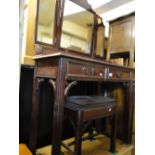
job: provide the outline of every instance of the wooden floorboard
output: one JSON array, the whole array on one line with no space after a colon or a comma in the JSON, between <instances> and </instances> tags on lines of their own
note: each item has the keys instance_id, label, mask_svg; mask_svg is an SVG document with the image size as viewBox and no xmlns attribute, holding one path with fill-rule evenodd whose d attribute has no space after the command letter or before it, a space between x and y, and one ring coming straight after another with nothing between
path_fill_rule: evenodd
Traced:
<instances>
[{"instance_id":1,"label":"wooden floorboard","mask_svg":"<svg viewBox=\"0 0 155 155\"><path fill-rule=\"evenodd\" d=\"M88 140L83 141L82 146L82 155L132 155L132 153L134 146L132 145L127 145L123 143L119 140L117 140L116 148L117 152L113 154L109 152L110 140L108 137L101 135L99 135L94 138L96 139L92 141ZM47 146L42 148L37 149L37 154L40 155L51 155L51 146ZM62 148L61 149L64 154L65 155L72 155L72 153L71 153L62 146ZM71 138L64 141L62 141L66 143L66 144L74 140L74 138ZM73 146L70 148L74 148Z\"/></svg>"}]
</instances>

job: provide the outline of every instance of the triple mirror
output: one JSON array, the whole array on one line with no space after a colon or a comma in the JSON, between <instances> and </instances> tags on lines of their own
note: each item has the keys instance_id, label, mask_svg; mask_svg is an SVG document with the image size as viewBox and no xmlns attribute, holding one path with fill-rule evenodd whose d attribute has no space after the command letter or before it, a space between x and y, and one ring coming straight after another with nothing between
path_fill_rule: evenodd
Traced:
<instances>
[{"instance_id":1,"label":"triple mirror","mask_svg":"<svg viewBox=\"0 0 155 155\"><path fill-rule=\"evenodd\" d=\"M92 44L93 44L92 40L94 40L93 35L94 29L94 25L97 24L96 41L96 46L94 50L96 50L94 52L96 57L103 57L104 55L104 27L101 18L96 15L93 11L85 9L86 8L82 7L74 2L70 0L64 0L62 23L62 25L60 37L60 43L59 47L63 50L64 49L72 52L76 52L84 54L91 55L92 49ZM36 42L53 46L54 40L55 30L56 32L57 27L55 27L55 20L59 17L56 17L56 11L60 11L61 10L56 10L56 0L38 0L36 30ZM97 18L97 23L93 23L95 22L95 18Z\"/></svg>"}]
</instances>

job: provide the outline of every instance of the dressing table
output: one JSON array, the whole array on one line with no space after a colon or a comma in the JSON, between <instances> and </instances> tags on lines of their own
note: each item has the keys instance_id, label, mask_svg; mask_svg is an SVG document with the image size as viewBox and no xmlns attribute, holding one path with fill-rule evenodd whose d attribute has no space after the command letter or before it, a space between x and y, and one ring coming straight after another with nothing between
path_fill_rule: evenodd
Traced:
<instances>
[{"instance_id":1,"label":"dressing table","mask_svg":"<svg viewBox=\"0 0 155 155\"><path fill-rule=\"evenodd\" d=\"M31 127L29 147L34 154L37 146L37 134L39 110L39 96L41 91L40 87L43 82L49 82L54 91L54 102L52 103L53 107L53 111L51 110L53 116L52 129L52 155L59 155L61 152L61 139L63 127L64 94L79 81L91 81L117 83L123 83L126 87L125 91L126 95L124 103L125 104L124 123L125 131L124 142L129 144L131 141L131 135L133 118L134 100L134 68L126 67L110 63L104 61L104 26L102 20L91 8L91 7L86 0L47 0L49 1L37 0L37 7L35 41L35 52L34 61L35 59L34 76L33 95L32 104Z\"/></svg>"}]
</instances>

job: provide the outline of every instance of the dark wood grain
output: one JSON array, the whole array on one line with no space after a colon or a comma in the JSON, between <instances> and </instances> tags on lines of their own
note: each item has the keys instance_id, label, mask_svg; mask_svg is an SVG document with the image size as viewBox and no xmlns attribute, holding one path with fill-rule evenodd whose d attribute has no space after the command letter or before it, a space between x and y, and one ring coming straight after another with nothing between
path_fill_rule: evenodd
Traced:
<instances>
[{"instance_id":1,"label":"dark wood grain","mask_svg":"<svg viewBox=\"0 0 155 155\"><path fill-rule=\"evenodd\" d=\"M63 114L64 98L65 81L66 71L66 60L64 58L60 58L58 64L58 69L56 82L55 99L54 103L53 120L53 125L52 138L52 142L53 146L52 153L53 155L60 154L61 146L62 132L63 118Z\"/></svg>"},{"instance_id":2,"label":"dark wood grain","mask_svg":"<svg viewBox=\"0 0 155 155\"><path fill-rule=\"evenodd\" d=\"M32 103L32 107L31 122L31 130L30 135L29 146L33 154L34 153L35 155L35 151L37 146L37 132L38 124L39 108L40 104L39 100L40 96L40 86L43 81L44 83L44 79L39 78L35 77L34 78L33 93Z\"/></svg>"}]
</instances>

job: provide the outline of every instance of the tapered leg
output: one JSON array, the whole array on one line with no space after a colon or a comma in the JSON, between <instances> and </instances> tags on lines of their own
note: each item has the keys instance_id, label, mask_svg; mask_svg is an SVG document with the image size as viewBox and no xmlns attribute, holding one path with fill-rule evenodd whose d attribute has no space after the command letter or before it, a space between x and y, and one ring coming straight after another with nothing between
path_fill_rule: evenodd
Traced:
<instances>
[{"instance_id":1,"label":"tapered leg","mask_svg":"<svg viewBox=\"0 0 155 155\"><path fill-rule=\"evenodd\" d=\"M110 151L111 152L113 153L116 152L116 132L117 124L116 119L116 115L115 113L112 119L112 125L111 134L111 138Z\"/></svg>"},{"instance_id":2,"label":"tapered leg","mask_svg":"<svg viewBox=\"0 0 155 155\"><path fill-rule=\"evenodd\" d=\"M78 111L77 124L76 124L75 139L75 146L74 155L81 155L81 151L82 141L82 134L83 120L82 122L83 118L83 115L81 111Z\"/></svg>"}]
</instances>

